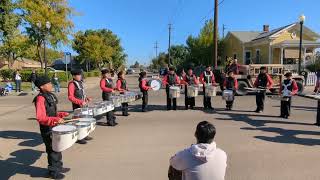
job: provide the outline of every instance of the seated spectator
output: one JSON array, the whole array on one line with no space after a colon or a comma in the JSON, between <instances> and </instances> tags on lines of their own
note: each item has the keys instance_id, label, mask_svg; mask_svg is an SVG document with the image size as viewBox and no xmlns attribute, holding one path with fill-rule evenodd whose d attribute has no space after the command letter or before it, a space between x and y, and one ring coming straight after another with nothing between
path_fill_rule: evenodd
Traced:
<instances>
[{"instance_id":1,"label":"seated spectator","mask_svg":"<svg viewBox=\"0 0 320 180\"><path fill-rule=\"evenodd\" d=\"M215 127L210 122L204 121L198 124L196 129L195 136L197 140L197 144L195 144L188 148L184 150L179 152L174 156L170 160L169 179L177 179L171 176L177 175L177 171L181 171L182 175L182 180L224 180L227 164L227 157L226 153L222 150L216 147L216 143L213 141L216 133Z\"/></svg>"}]
</instances>

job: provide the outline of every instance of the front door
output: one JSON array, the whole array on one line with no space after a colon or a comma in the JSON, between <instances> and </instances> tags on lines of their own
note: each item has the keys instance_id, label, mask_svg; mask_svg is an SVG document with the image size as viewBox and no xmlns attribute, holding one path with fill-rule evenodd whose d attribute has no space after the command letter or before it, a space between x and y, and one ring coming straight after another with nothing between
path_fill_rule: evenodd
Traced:
<instances>
[{"instance_id":1,"label":"front door","mask_svg":"<svg viewBox=\"0 0 320 180\"><path fill-rule=\"evenodd\" d=\"M245 64L248 65L251 63L251 52L247 51L246 53L245 51Z\"/></svg>"}]
</instances>

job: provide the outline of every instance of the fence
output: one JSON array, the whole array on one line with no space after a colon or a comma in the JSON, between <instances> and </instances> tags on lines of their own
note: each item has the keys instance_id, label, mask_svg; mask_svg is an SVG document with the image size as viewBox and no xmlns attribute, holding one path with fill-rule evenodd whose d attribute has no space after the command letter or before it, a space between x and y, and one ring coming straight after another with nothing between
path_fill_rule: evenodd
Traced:
<instances>
[{"instance_id":1,"label":"fence","mask_svg":"<svg viewBox=\"0 0 320 180\"><path fill-rule=\"evenodd\" d=\"M315 86L316 85L317 77L315 72L308 72L308 76L306 80L306 86ZM293 75L299 75L297 73L293 73Z\"/></svg>"}]
</instances>

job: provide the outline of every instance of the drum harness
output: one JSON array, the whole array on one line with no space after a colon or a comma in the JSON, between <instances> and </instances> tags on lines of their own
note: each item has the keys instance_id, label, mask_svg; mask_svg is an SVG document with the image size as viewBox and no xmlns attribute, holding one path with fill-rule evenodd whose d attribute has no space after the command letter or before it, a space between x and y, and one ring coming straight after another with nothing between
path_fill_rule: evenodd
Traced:
<instances>
[{"instance_id":1,"label":"drum harness","mask_svg":"<svg viewBox=\"0 0 320 180\"><path fill-rule=\"evenodd\" d=\"M287 85L283 83L282 87L283 85L283 94L282 92L283 97L291 97L291 91L287 88L292 85L293 80L290 80L288 84Z\"/></svg>"}]
</instances>

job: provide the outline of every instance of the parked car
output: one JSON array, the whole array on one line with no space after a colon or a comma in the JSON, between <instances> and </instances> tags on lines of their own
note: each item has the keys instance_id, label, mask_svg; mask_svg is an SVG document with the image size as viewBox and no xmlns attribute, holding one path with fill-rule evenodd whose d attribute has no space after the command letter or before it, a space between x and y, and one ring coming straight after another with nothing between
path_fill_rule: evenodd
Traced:
<instances>
[{"instance_id":1,"label":"parked car","mask_svg":"<svg viewBox=\"0 0 320 180\"><path fill-rule=\"evenodd\" d=\"M51 67L47 67L47 70L50 72L55 72L56 73L63 72L65 71L59 70L57 70Z\"/></svg>"},{"instance_id":2,"label":"parked car","mask_svg":"<svg viewBox=\"0 0 320 180\"><path fill-rule=\"evenodd\" d=\"M136 71L132 69L128 69L126 72L126 74L134 74L135 72Z\"/></svg>"}]
</instances>

